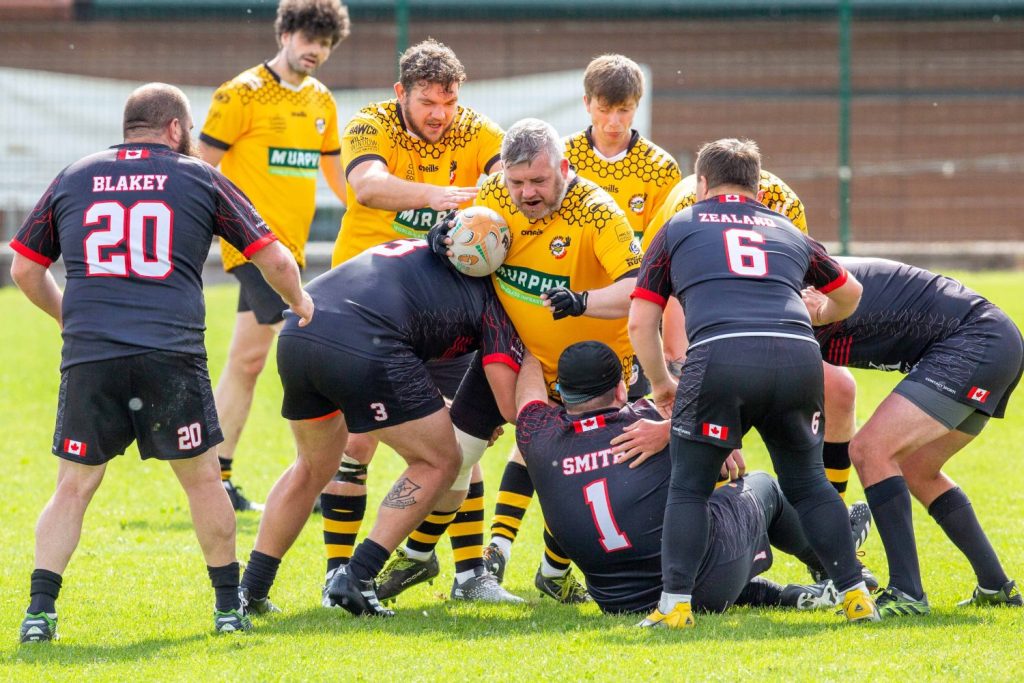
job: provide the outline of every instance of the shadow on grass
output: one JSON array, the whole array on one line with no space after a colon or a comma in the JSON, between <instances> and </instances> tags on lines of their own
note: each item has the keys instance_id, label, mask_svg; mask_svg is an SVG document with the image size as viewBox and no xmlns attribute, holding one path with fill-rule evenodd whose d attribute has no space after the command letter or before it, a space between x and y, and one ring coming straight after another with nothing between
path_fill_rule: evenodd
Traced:
<instances>
[{"instance_id":1,"label":"shadow on grass","mask_svg":"<svg viewBox=\"0 0 1024 683\"><path fill-rule=\"evenodd\" d=\"M983 615L934 613L924 618L895 619L871 624L849 625L841 616L825 613L795 616L792 612L780 611L735 609L722 615L698 615L698 628L684 632L661 630L651 631L634 628L644 615L602 616L592 604L582 607L559 605L546 601L521 605L489 605L463 604L445 600L438 603L408 607L394 606L397 617L390 619L363 617L357 618L340 609L312 608L284 613L255 619L254 626L259 632L273 635L329 633L341 635L383 633L398 637L437 634L449 638L471 640L549 634L577 634L609 640L609 645L628 643L656 645L671 645L683 637L688 640L749 641L784 638L797 639L850 628L894 631L976 626L987 622Z\"/></svg>"},{"instance_id":2,"label":"shadow on grass","mask_svg":"<svg viewBox=\"0 0 1024 683\"><path fill-rule=\"evenodd\" d=\"M17 646L9 661L30 664L34 663L80 665L84 662L117 662L138 661L160 657L163 651L210 638L208 633L192 633L178 637L156 637L124 644L106 644L102 645L63 641L59 640L55 643L37 643Z\"/></svg>"}]
</instances>

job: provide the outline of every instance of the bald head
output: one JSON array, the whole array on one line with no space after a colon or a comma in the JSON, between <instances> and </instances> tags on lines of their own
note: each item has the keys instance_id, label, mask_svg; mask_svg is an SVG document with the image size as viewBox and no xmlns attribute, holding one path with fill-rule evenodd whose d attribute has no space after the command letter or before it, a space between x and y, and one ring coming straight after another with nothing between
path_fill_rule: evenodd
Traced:
<instances>
[{"instance_id":1,"label":"bald head","mask_svg":"<svg viewBox=\"0 0 1024 683\"><path fill-rule=\"evenodd\" d=\"M188 139L192 123L189 101L184 93L177 87L162 83L149 83L138 88L131 93L125 105L123 120L123 132L125 141L148 141L170 143L166 138L175 131L169 131L169 125L177 118L181 127L179 134ZM177 148L178 144L171 144L172 148Z\"/></svg>"}]
</instances>

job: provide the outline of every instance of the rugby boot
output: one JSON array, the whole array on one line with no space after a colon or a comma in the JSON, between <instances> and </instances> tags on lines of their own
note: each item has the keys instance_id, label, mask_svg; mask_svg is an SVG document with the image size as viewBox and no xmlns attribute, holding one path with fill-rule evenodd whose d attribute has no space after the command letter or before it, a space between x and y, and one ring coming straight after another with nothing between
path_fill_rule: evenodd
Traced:
<instances>
[{"instance_id":1,"label":"rugby boot","mask_svg":"<svg viewBox=\"0 0 1024 683\"><path fill-rule=\"evenodd\" d=\"M539 566L535 578L535 586L542 594L550 597L563 604L578 604L587 602L591 600L589 593L585 587L578 581L570 570L560 577L545 577Z\"/></svg>"},{"instance_id":2,"label":"rugby boot","mask_svg":"<svg viewBox=\"0 0 1024 683\"><path fill-rule=\"evenodd\" d=\"M242 610L245 614L250 615L257 616L274 613L280 613L283 611L272 603L268 597L258 598L250 598L249 589L243 586L239 586L239 597L241 604Z\"/></svg>"},{"instance_id":3,"label":"rugby boot","mask_svg":"<svg viewBox=\"0 0 1024 683\"><path fill-rule=\"evenodd\" d=\"M881 617L885 619L904 616L924 616L930 613L930 608L926 595L919 600L893 587L887 587L876 594L876 605Z\"/></svg>"},{"instance_id":4,"label":"rugby boot","mask_svg":"<svg viewBox=\"0 0 1024 683\"><path fill-rule=\"evenodd\" d=\"M349 572L347 565L341 565L335 572L329 584L328 591L328 596L334 603L356 616L394 617L394 612L381 606L375 588L373 579L359 580Z\"/></svg>"},{"instance_id":5,"label":"rugby boot","mask_svg":"<svg viewBox=\"0 0 1024 683\"><path fill-rule=\"evenodd\" d=\"M799 610L810 610L834 607L839 604L839 598L833 582L829 579L824 582L810 585L790 584L782 588L781 605L789 607L794 607Z\"/></svg>"},{"instance_id":6,"label":"rugby boot","mask_svg":"<svg viewBox=\"0 0 1024 683\"><path fill-rule=\"evenodd\" d=\"M476 567L474 576L460 583L455 579L450 595L453 600L471 601L493 603L525 603L524 599L509 592L498 583L497 578L483 567Z\"/></svg>"},{"instance_id":7,"label":"rugby boot","mask_svg":"<svg viewBox=\"0 0 1024 683\"><path fill-rule=\"evenodd\" d=\"M975 587L972 597L958 603L958 607L973 606L983 607L998 606L1020 607L1024 606L1024 599L1014 580L1010 580L996 592L985 591L979 586Z\"/></svg>"},{"instance_id":8,"label":"rugby boot","mask_svg":"<svg viewBox=\"0 0 1024 683\"><path fill-rule=\"evenodd\" d=\"M858 501L849 506L848 511L851 531L856 549L859 549L867 539L871 526L872 518L869 505L863 501Z\"/></svg>"},{"instance_id":9,"label":"rugby boot","mask_svg":"<svg viewBox=\"0 0 1024 683\"><path fill-rule=\"evenodd\" d=\"M855 588L846 591L843 598L841 613L845 615L848 622L856 622L879 621L881 617L879 608L866 589Z\"/></svg>"},{"instance_id":10,"label":"rugby boot","mask_svg":"<svg viewBox=\"0 0 1024 683\"><path fill-rule=\"evenodd\" d=\"M673 628L677 629L692 628L696 625L692 612L691 604L688 602L679 602L667 614L663 613L657 608L643 620L636 625L641 628Z\"/></svg>"},{"instance_id":11,"label":"rugby boot","mask_svg":"<svg viewBox=\"0 0 1024 683\"><path fill-rule=\"evenodd\" d=\"M333 601L329 594L329 590L332 579L337 570L333 569L326 573L324 585L322 585L321 596L321 605L326 608L335 608L340 606Z\"/></svg>"},{"instance_id":12,"label":"rugby boot","mask_svg":"<svg viewBox=\"0 0 1024 683\"><path fill-rule=\"evenodd\" d=\"M241 487L235 486L231 480L227 479L222 482L231 502L232 506L235 511L262 511L265 505L251 501L243 495Z\"/></svg>"},{"instance_id":13,"label":"rugby boot","mask_svg":"<svg viewBox=\"0 0 1024 683\"><path fill-rule=\"evenodd\" d=\"M37 612L39 613L26 613L20 628L19 643L47 642L57 639L57 617L56 613Z\"/></svg>"},{"instance_id":14,"label":"rugby boot","mask_svg":"<svg viewBox=\"0 0 1024 683\"><path fill-rule=\"evenodd\" d=\"M439 575L439 565L436 553L432 553L429 559L424 561L409 558L404 549L400 547L395 552L395 556L384 568L378 576L377 589L377 597L382 601L389 601L394 599L405 590L425 581L432 585L434 579Z\"/></svg>"},{"instance_id":15,"label":"rugby boot","mask_svg":"<svg viewBox=\"0 0 1024 683\"><path fill-rule=\"evenodd\" d=\"M485 567L495 578L500 585L503 582L505 570L507 565L507 559L501 549L493 542L483 549L483 558Z\"/></svg>"},{"instance_id":16,"label":"rugby boot","mask_svg":"<svg viewBox=\"0 0 1024 683\"><path fill-rule=\"evenodd\" d=\"M217 633L223 633L244 632L252 629L252 625L250 617L245 613L244 609L234 609L226 611L214 611L215 629Z\"/></svg>"}]
</instances>

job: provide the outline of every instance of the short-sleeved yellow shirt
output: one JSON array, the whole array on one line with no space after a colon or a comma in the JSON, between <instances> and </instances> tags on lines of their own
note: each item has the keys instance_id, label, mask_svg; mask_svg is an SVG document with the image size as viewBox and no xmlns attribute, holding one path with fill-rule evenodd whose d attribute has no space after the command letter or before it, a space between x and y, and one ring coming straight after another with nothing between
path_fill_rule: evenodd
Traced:
<instances>
[{"instance_id":1,"label":"short-sleeved yellow shirt","mask_svg":"<svg viewBox=\"0 0 1024 683\"><path fill-rule=\"evenodd\" d=\"M408 181L443 186L473 186L499 158L503 132L499 126L474 110L459 106L456 111L454 123L440 141L432 145L411 135L407 130L400 106L395 99L365 107L349 121L342 136L342 162L347 174L360 163L375 159L383 162L391 174ZM338 265L372 246L403 237L422 238L434 224L440 212L426 207L397 212L364 206L357 201L350 183L347 190L347 207L333 251L332 265Z\"/></svg>"},{"instance_id":2,"label":"short-sleeved yellow shirt","mask_svg":"<svg viewBox=\"0 0 1024 683\"><path fill-rule=\"evenodd\" d=\"M279 240L291 250L300 266L305 264L305 247L315 209L316 178L321 155L340 154L336 105L330 90L315 78L306 77L299 86L292 86L282 81L265 63L246 71L217 89L199 138L209 145L226 151L220 163L221 171L245 192ZM236 250L221 239L222 256L225 269L229 270L248 261Z\"/></svg>"},{"instance_id":3,"label":"short-sleeved yellow shirt","mask_svg":"<svg viewBox=\"0 0 1024 683\"><path fill-rule=\"evenodd\" d=\"M590 128L565 138L565 156L579 175L595 183L609 193L626 214L636 236L641 239L654 216L664 203L670 192L680 182L681 174L678 165L671 155L633 130L624 157L611 162L598 154L594 146Z\"/></svg>"},{"instance_id":4,"label":"short-sleeved yellow shirt","mask_svg":"<svg viewBox=\"0 0 1024 683\"><path fill-rule=\"evenodd\" d=\"M566 347L579 341L598 340L608 344L622 360L624 378L628 382L632 374L633 352L627 334L627 318L607 320L581 316L554 320L551 311L543 306L539 295L551 287L565 286L577 292L606 287L638 268L642 257L639 243L623 211L606 192L590 181L577 177L571 181L559 210L544 218L532 222L515 208L505 184L504 173L496 173L485 181L476 203L493 209L504 217L512 232L512 243L504 263L492 277L499 299L529 350L541 362L551 397L558 397L555 388L558 358Z\"/></svg>"},{"instance_id":5,"label":"short-sleeved yellow shirt","mask_svg":"<svg viewBox=\"0 0 1024 683\"><path fill-rule=\"evenodd\" d=\"M808 229L804 205L794 191L777 176L770 172L762 169L760 174L759 191L759 201L771 210L784 215L802 232L807 233ZM646 250L657 231L678 212L696 203L696 175L691 174L685 178L671 191L664 204L651 221L651 229L644 234L643 245Z\"/></svg>"}]
</instances>

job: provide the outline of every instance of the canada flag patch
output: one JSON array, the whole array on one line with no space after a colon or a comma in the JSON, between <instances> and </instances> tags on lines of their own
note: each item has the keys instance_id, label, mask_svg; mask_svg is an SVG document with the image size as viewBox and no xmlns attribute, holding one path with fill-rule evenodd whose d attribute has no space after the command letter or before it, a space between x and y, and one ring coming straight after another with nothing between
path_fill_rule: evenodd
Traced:
<instances>
[{"instance_id":1,"label":"canada flag patch","mask_svg":"<svg viewBox=\"0 0 1024 683\"><path fill-rule=\"evenodd\" d=\"M71 439L65 439L63 445L63 449L65 453L85 458L87 449L87 443L82 442Z\"/></svg>"},{"instance_id":2,"label":"canada flag patch","mask_svg":"<svg viewBox=\"0 0 1024 683\"><path fill-rule=\"evenodd\" d=\"M711 423L703 423L702 430L702 435L721 440L726 440L728 435L728 427Z\"/></svg>"},{"instance_id":3,"label":"canada flag patch","mask_svg":"<svg viewBox=\"0 0 1024 683\"><path fill-rule=\"evenodd\" d=\"M578 420L573 423L574 429L576 433L588 432L605 426L606 424L605 419L603 415L600 415L592 417Z\"/></svg>"},{"instance_id":4,"label":"canada flag patch","mask_svg":"<svg viewBox=\"0 0 1024 683\"><path fill-rule=\"evenodd\" d=\"M975 386L972 386L968 393L969 399L981 403L985 403L990 394L990 390Z\"/></svg>"},{"instance_id":5,"label":"canada flag patch","mask_svg":"<svg viewBox=\"0 0 1024 683\"><path fill-rule=\"evenodd\" d=\"M119 150L117 156L118 160L140 160L149 158L149 150L142 148L124 148Z\"/></svg>"}]
</instances>

